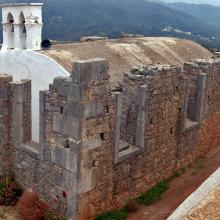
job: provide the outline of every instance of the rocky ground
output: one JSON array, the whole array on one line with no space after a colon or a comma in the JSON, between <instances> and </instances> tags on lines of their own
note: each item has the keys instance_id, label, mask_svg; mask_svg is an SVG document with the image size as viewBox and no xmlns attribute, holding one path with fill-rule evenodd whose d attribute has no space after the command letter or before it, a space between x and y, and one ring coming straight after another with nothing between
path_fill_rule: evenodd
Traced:
<instances>
[{"instance_id":1,"label":"rocky ground","mask_svg":"<svg viewBox=\"0 0 220 220\"><path fill-rule=\"evenodd\" d=\"M16 209L14 206L13 208L9 207L0 207L0 219L3 220L21 220L19 217L19 216L16 211Z\"/></svg>"},{"instance_id":2,"label":"rocky ground","mask_svg":"<svg viewBox=\"0 0 220 220\"><path fill-rule=\"evenodd\" d=\"M219 220L220 218L220 185L215 189L214 189L206 199L193 210L192 211L189 215L184 218L183 220Z\"/></svg>"}]
</instances>

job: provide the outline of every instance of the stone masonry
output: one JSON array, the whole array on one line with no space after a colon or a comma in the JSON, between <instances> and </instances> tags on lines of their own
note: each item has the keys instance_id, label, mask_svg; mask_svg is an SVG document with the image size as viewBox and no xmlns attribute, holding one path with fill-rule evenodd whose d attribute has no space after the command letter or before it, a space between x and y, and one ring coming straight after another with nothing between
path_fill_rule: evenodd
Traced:
<instances>
[{"instance_id":1,"label":"stone masonry","mask_svg":"<svg viewBox=\"0 0 220 220\"><path fill-rule=\"evenodd\" d=\"M36 143L31 140L31 83L28 79L15 83L10 75L0 74L0 170L1 176L13 173L17 181L24 189L31 188L39 193L41 197L60 212L72 220L80 220L93 219L97 215L112 209L123 207L129 199L134 198L158 182L170 176L177 170L186 166L212 149L220 145L220 60L198 60L191 63L186 63L182 68L173 66L159 65L152 65L140 68L133 68L130 73L124 74L124 78L122 91L111 91L109 86L108 61L99 58L74 62L72 76L68 78L59 77L54 79L53 84L49 85L49 91L40 91L40 142ZM63 197L63 191L68 197Z\"/></svg>"}]
</instances>

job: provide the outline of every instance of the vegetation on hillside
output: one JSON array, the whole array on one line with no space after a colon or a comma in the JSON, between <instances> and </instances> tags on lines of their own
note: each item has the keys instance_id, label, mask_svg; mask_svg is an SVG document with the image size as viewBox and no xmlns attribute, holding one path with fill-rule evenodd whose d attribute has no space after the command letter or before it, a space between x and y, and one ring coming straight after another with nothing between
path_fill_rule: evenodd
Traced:
<instances>
[{"instance_id":1,"label":"vegetation on hillside","mask_svg":"<svg viewBox=\"0 0 220 220\"><path fill-rule=\"evenodd\" d=\"M122 32L140 34L147 36L173 36L186 38L201 41L210 45L213 43L217 44L219 40L208 41L214 36L220 36L220 22L213 22L216 16L219 17L219 7L207 7L205 19L200 16L196 9L187 10L181 9L181 4L176 6L168 4L160 4L154 1L138 0L83 0L35 0L35 2L42 2L46 5L43 7L44 21L43 36L50 39L64 41L70 41L79 40L81 36L97 35L102 36L107 36L111 38L116 38L120 36ZM192 32L194 35L188 36L183 33L173 32L163 32L163 29L170 26L185 32ZM32 0L7 0L7 2L32 2ZM200 14L204 14L204 10L198 5L198 10L202 10ZM0 0L0 4L6 2L5 0Z\"/></svg>"}]
</instances>

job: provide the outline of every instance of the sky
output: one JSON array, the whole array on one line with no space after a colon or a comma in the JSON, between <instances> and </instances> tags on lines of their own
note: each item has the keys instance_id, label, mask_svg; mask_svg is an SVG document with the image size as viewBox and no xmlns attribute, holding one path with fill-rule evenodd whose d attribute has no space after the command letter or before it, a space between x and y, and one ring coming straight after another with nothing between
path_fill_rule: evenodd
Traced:
<instances>
[{"instance_id":1,"label":"sky","mask_svg":"<svg viewBox=\"0 0 220 220\"><path fill-rule=\"evenodd\" d=\"M209 4L216 5L220 6L220 0L165 0L163 1L170 2L181 2L192 3Z\"/></svg>"}]
</instances>

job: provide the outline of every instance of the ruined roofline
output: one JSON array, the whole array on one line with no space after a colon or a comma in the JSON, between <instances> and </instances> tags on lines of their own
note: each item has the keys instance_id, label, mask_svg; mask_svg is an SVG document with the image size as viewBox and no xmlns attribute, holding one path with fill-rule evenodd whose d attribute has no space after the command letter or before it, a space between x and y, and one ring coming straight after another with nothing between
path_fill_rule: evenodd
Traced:
<instances>
[{"instance_id":1,"label":"ruined roofline","mask_svg":"<svg viewBox=\"0 0 220 220\"><path fill-rule=\"evenodd\" d=\"M6 7L13 7L28 6L42 6L45 4L41 3L10 3L8 4L0 4L0 7L3 7L1 8Z\"/></svg>"}]
</instances>

